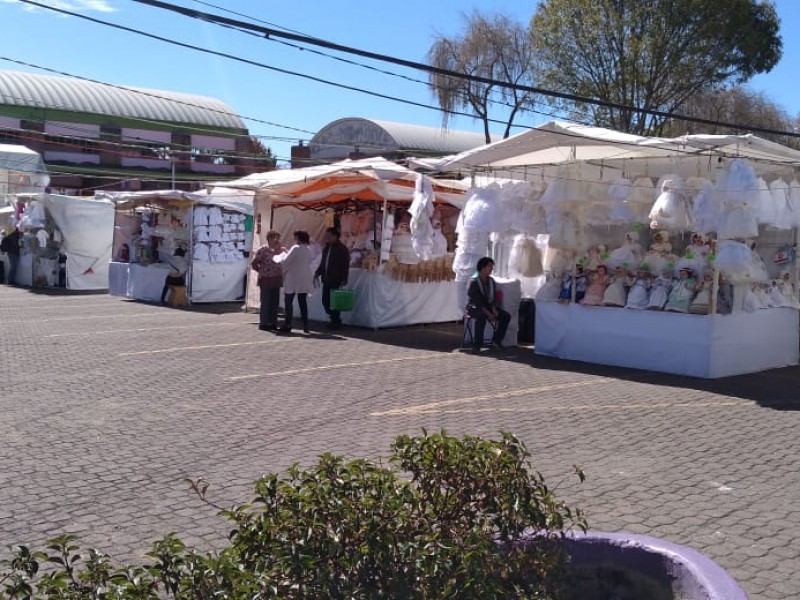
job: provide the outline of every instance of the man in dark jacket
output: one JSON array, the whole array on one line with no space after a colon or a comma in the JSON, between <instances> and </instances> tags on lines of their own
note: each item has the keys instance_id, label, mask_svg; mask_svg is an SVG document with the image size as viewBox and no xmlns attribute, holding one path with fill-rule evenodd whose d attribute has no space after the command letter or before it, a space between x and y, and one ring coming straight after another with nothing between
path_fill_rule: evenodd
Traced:
<instances>
[{"instance_id":1,"label":"man in dark jacket","mask_svg":"<svg viewBox=\"0 0 800 600\"><path fill-rule=\"evenodd\" d=\"M334 329L340 328L342 323L340 312L330 309L330 299L331 291L346 285L348 280L350 260L349 250L340 241L340 232L336 227L326 229L325 240L326 244L323 250L321 261L315 275L315 281L322 279L322 301L324 309L331 319L330 327Z\"/></svg>"},{"instance_id":2,"label":"man in dark jacket","mask_svg":"<svg viewBox=\"0 0 800 600\"><path fill-rule=\"evenodd\" d=\"M16 277L20 256L20 232L16 227L13 231L5 236L0 243L0 251L4 252L8 257L9 263L9 271L6 275L6 283L12 285L16 285Z\"/></svg>"}]
</instances>

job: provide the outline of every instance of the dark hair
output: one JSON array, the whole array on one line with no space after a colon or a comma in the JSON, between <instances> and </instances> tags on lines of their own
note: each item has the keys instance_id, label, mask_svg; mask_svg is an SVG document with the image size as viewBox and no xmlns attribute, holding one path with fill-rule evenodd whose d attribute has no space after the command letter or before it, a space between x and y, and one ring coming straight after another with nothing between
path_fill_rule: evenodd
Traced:
<instances>
[{"instance_id":1,"label":"dark hair","mask_svg":"<svg viewBox=\"0 0 800 600\"><path fill-rule=\"evenodd\" d=\"M185 256L186 252L186 250L181 247L177 247L174 251L174 256L181 256L181 257Z\"/></svg>"},{"instance_id":2,"label":"dark hair","mask_svg":"<svg viewBox=\"0 0 800 600\"><path fill-rule=\"evenodd\" d=\"M308 245L310 242L310 237L307 231L299 230L294 232L293 236L297 239L298 243Z\"/></svg>"},{"instance_id":3,"label":"dark hair","mask_svg":"<svg viewBox=\"0 0 800 600\"><path fill-rule=\"evenodd\" d=\"M476 270L479 272L485 267L490 264L494 266L494 260L490 257L482 257L477 263L477 265Z\"/></svg>"},{"instance_id":4,"label":"dark hair","mask_svg":"<svg viewBox=\"0 0 800 600\"><path fill-rule=\"evenodd\" d=\"M340 232L338 228L334 227L329 227L325 232L329 234L336 237L338 239L340 236Z\"/></svg>"},{"instance_id":5,"label":"dark hair","mask_svg":"<svg viewBox=\"0 0 800 600\"><path fill-rule=\"evenodd\" d=\"M275 230L271 230L267 232L266 237L267 240L272 239L280 238L280 233Z\"/></svg>"}]
</instances>

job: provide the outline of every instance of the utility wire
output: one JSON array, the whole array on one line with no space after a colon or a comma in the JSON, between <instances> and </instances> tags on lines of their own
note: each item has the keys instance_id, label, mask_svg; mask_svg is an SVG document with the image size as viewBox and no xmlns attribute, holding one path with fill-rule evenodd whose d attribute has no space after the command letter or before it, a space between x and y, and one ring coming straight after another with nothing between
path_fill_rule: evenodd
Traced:
<instances>
[{"instance_id":1,"label":"utility wire","mask_svg":"<svg viewBox=\"0 0 800 600\"><path fill-rule=\"evenodd\" d=\"M280 128L313 135L315 132L260 119L220 110L165 96L146 90L108 83L89 78L42 66L0 55L0 60L37 69L59 75L67 76L76 79L116 89L166 101L181 105L200 109L207 112L221 114ZM193 127L187 124L187 128L205 132L216 132L216 130ZM129 117L136 120L153 123L155 121L139 118ZM231 134L240 137L250 137L245 134Z\"/></svg>"},{"instance_id":2,"label":"utility wire","mask_svg":"<svg viewBox=\"0 0 800 600\"><path fill-rule=\"evenodd\" d=\"M17 0L24 3L44 9L74 17L170 44L204 53L221 57L253 66L339 88L357 92L367 95L404 104L459 116L475 118L474 114L461 111L444 111L441 107L401 98L329 80L319 77L274 66L231 54L217 51L168 38L137 29L125 26L64 9L46 5L32 0ZM494 119L486 119L491 123L505 125L505 121Z\"/></svg>"},{"instance_id":3,"label":"utility wire","mask_svg":"<svg viewBox=\"0 0 800 600\"><path fill-rule=\"evenodd\" d=\"M769 128L741 125L653 109L646 109L605 100L531 86L512 83L481 76L467 74L389 55L369 51L328 41L322 39L280 30L180 6L158 0L132 0L132 1L207 22L253 31L267 37L280 38L379 61L398 65L443 76L522 91L582 104L586 104L619 110L632 111L640 114L701 124L789 137L800 137L800 132L781 131ZM30 0L19 0L26 3L44 6Z\"/></svg>"}]
</instances>

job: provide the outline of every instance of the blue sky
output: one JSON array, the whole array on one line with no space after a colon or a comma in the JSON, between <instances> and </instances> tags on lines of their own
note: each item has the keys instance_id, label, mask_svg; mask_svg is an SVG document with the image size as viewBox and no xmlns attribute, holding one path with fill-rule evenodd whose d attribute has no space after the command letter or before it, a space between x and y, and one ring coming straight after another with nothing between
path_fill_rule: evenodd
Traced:
<instances>
[{"instance_id":1,"label":"blue sky","mask_svg":"<svg viewBox=\"0 0 800 600\"><path fill-rule=\"evenodd\" d=\"M336 118L358 116L435 126L441 125L440 113L342 89L184 49L42 9L34 9L15 0L0 0L1 56L110 83L214 96L227 102L238 114L313 133ZM527 23L536 3L517 0L406 0L402 3L323 0L292 2L269 0L206 0L211 3L287 28L343 44L422 62L435 34L453 35L462 29L464 13L477 8L485 12L500 11ZM435 106L435 100L425 85L373 72L279 44L125 0L43 0L49 4L174 39L286 69ZM784 41L784 59L771 73L753 78L749 87L765 93L793 115L800 113L800 103L795 82L800 66L800 40L792 29L800 22L800 1L777 0ZM251 132L262 136L279 158L288 158L292 140L311 138L311 134L246 120ZM480 123L460 116L449 123L452 128L480 131ZM376 66L423 81L425 74L371 62ZM218 13L222 12L194 0L172 0L177 4ZM0 59L0 69L40 71ZM520 122L534 126L547 119L533 114Z\"/></svg>"}]
</instances>

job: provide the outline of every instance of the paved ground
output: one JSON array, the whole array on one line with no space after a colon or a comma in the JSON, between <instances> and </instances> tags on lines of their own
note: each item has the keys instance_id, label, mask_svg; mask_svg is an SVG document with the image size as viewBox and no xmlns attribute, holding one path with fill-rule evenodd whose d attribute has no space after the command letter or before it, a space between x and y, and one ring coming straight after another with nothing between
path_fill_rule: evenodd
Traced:
<instances>
[{"instance_id":1,"label":"paved ground","mask_svg":"<svg viewBox=\"0 0 800 600\"><path fill-rule=\"evenodd\" d=\"M565 498L586 508L593 528L654 534L704 551L739 578L754 599L800 598L800 369L791 369L715 382L709 382L541 359L525 348L477 356L452 352L460 332L454 325L373 332L358 330L278 338L258 331L253 317L232 308L179 311L96 295L46 295L0 286L0 544L35 543L60 532L77 532L87 542L125 559L140 555L154 539L173 529L199 548L213 547L224 539L226 524L188 490L183 478L201 476L211 482L210 496L222 505L250 499L250 482L266 471L282 469L294 461L308 462L324 450L371 458L385 452L396 434L427 429L486 435L509 429L522 437L533 451L537 465L553 483L565 478L559 489ZM573 463L584 465L588 480L580 486L569 475Z\"/></svg>"}]
</instances>

